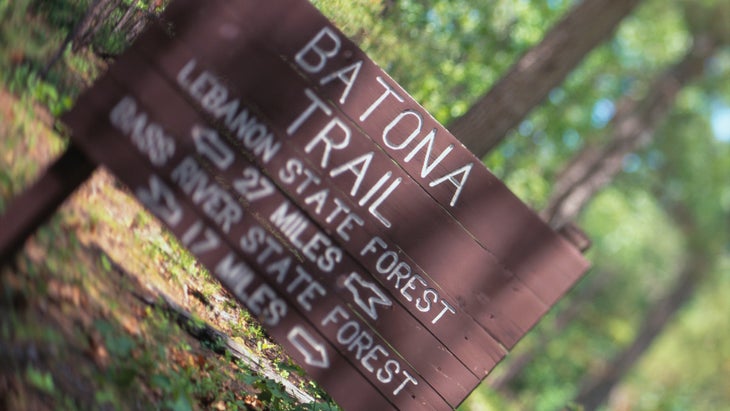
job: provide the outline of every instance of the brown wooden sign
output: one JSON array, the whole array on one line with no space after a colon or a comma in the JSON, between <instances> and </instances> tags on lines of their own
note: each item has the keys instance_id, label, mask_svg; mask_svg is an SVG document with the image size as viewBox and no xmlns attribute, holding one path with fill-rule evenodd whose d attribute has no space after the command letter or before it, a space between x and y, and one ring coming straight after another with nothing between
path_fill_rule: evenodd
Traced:
<instances>
[{"instance_id":1,"label":"brown wooden sign","mask_svg":"<svg viewBox=\"0 0 730 411\"><path fill-rule=\"evenodd\" d=\"M347 410L442 410L456 408L506 353L584 273L588 265L579 252L543 223L448 132L306 0L253 1L249 0L175 0L164 13L63 118L76 144L95 161L110 168L244 306L260 318L272 336Z\"/></svg>"}]
</instances>

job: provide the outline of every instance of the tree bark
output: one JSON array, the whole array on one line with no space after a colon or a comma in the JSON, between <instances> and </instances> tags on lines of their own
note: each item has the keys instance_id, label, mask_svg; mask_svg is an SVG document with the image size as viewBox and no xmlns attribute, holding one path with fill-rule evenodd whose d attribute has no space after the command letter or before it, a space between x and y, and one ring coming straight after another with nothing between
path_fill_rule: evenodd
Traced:
<instances>
[{"instance_id":1,"label":"tree bark","mask_svg":"<svg viewBox=\"0 0 730 411\"><path fill-rule=\"evenodd\" d=\"M682 60L662 75L652 84L646 97L640 102L625 100L619 104L616 114L611 122L611 133L606 144L602 147L588 146L582 150L558 177L547 206L541 213L542 217L557 229L574 220L591 198L615 177L622 170L624 156L647 144L653 139L655 130L669 112L680 90L702 74L705 61L714 54L717 45L709 37L697 36L688 52Z\"/></svg>"},{"instance_id":2,"label":"tree bark","mask_svg":"<svg viewBox=\"0 0 730 411\"><path fill-rule=\"evenodd\" d=\"M95 21L95 23L85 35L83 39L83 45L91 44L93 40L102 28L106 23L113 12L121 6L123 0L110 0L106 5Z\"/></svg>"},{"instance_id":3,"label":"tree bark","mask_svg":"<svg viewBox=\"0 0 730 411\"><path fill-rule=\"evenodd\" d=\"M541 43L526 53L488 93L483 96L461 117L452 122L448 128L468 148L479 157L483 156L503 140L507 132L521 122L532 109L544 99L551 90L563 82L565 78L582 60L591 50L611 36L622 19L628 15L638 4L640 0L584 0L577 5L558 23L545 36Z\"/></svg>"},{"instance_id":4,"label":"tree bark","mask_svg":"<svg viewBox=\"0 0 730 411\"><path fill-rule=\"evenodd\" d=\"M79 29L72 40L73 44L73 51L77 52L91 43L91 39L114 9L116 9L122 0L97 0L90 7L88 12L79 24Z\"/></svg>"},{"instance_id":5,"label":"tree bark","mask_svg":"<svg viewBox=\"0 0 730 411\"><path fill-rule=\"evenodd\" d=\"M621 170L624 156L650 141L657 126L670 110L679 91L689 82L701 74L704 62L714 51L714 43L699 36L693 46L682 61L670 69L656 80L644 100L639 103L627 100L619 104L619 109L612 123L612 131L608 139L608 144L602 147L590 146L579 153L557 180L548 206L541 214L554 228L560 228L573 221L579 212L601 188L610 182ZM490 383L494 389L505 390L510 381L522 372L539 350L539 343L537 349L528 351L515 359L504 374ZM577 301L556 319L555 327L560 330L575 313Z\"/></svg>"},{"instance_id":6,"label":"tree bark","mask_svg":"<svg viewBox=\"0 0 730 411\"><path fill-rule=\"evenodd\" d=\"M136 38L144 29L149 21L157 16L156 10L164 5L162 0L157 0L152 2L151 1L147 11L138 12L131 25L126 31L125 39L129 43L133 42Z\"/></svg>"},{"instance_id":7,"label":"tree bark","mask_svg":"<svg viewBox=\"0 0 730 411\"><path fill-rule=\"evenodd\" d=\"M137 10L137 6L135 4L127 5L127 10L118 21L115 25L114 30L115 32L119 32L123 30L125 26L132 17L132 16L136 14Z\"/></svg>"},{"instance_id":8,"label":"tree bark","mask_svg":"<svg viewBox=\"0 0 730 411\"><path fill-rule=\"evenodd\" d=\"M88 27L95 13L96 13L102 0L94 0L94 1L87 9L87 10L83 16L70 32L66 35L65 39L43 69L39 75L41 79L45 79L53 66L60 60L68 46L73 42L75 42L77 38L81 36L83 31L88 29Z\"/></svg>"}]
</instances>

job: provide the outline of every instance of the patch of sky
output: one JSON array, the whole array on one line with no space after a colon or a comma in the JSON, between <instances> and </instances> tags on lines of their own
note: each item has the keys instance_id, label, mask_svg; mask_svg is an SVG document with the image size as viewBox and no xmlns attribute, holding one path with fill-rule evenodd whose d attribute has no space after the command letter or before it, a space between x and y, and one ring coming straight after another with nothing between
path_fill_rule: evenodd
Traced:
<instances>
[{"instance_id":1,"label":"patch of sky","mask_svg":"<svg viewBox=\"0 0 730 411\"><path fill-rule=\"evenodd\" d=\"M581 139L580 135L576 130L572 129L568 129L563 133L562 138L563 144L568 148L572 150L577 149L581 143Z\"/></svg>"},{"instance_id":2,"label":"patch of sky","mask_svg":"<svg viewBox=\"0 0 730 411\"><path fill-rule=\"evenodd\" d=\"M715 100L711 105L710 110L710 115L711 125L714 137L719 141L726 142L730 142L730 106L719 100Z\"/></svg>"},{"instance_id":3,"label":"patch of sky","mask_svg":"<svg viewBox=\"0 0 730 411\"><path fill-rule=\"evenodd\" d=\"M526 121L521 122L518 128L518 131L521 135L526 137L530 135L534 132L534 127L533 123L529 120L524 120Z\"/></svg>"},{"instance_id":4,"label":"patch of sky","mask_svg":"<svg viewBox=\"0 0 730 411\"><path fill-rule=\"evenodd\" d=\"M593 127L599 129L605 127L612 118L615 113L615 107L614 103L610 100L605 98L599 100L594 104L591 115L591 123Z\"/></svg>"},{"instance_id":5,"label":"patch of sky","mask_svg":"<svg viewBox=\"0 0 730 411\"><path fill-rule=\"evenodd\" d=\"M626 94L633 88L635 83L636 83L636 78L632 76L625 76L621 78L620 82L620 86L621 94Z\"/></svg>"},{"instance_id":6,"label":"patch of sky","mask_svg":"<svg viewBox=\"0 0 730 411\"><path fill-rule=\"evenodd\" d=\"M501 154L505 157L504 158L508 159L514 156L516 152L516 146L509 140L503 144L500 149Z\"/></svg>"},{"instance_id":7,"label":"patch of sky","mask_svg":"<svg viewBox=\"0 0 730 411\"><path fill-rule=\"evenodd\" d=\"M537 130L532 134L532 138L533 142L537 144L541 144L546 143L544 144L549 144L549 142L546 138L547 136L545 132L541 130Z\"/></svg>"},{"instance_id":8,"label":"patch of sky","mask_svg":"<svg viewBox=\"0 0 730 411\"><path fill-rule=\"evenodd\" d=\"M618 57L617 61L625 68L630 69L640 67L642 60L642 56L637 50L633 49L625 38L621 36L616 36L610 43L611 48L616 56Z\"/></svg>"},{"instance_id":9,"label":"patch of sky","mask_svg":"<svg viewBox=\"0 0 730 411\"><path fill-rule=\"evenodd\" d=\"M646 163L650 168L655 170L660 168L665 162L665 158L664 154L660 151L655 149L650 151L649 152L646 157Z\"/></svg>"},{"instance_id":10,"label":"patch of sky","mask_svg":"<svg viewBox=\"0 0 730 411\"><path fill-rule=\"evenodd\" d=\"M548 94L549 101L553 104L557 105L561 103L565 98L566 97L566 93L563 89L558 87L550 91L549 96Z\"/></svg>"},{"instance_id":11,"label":"patch of sky","mask_svg":"<svg viewBox=\"0 0 730 411\"><path fill-rule=\"evenodd\" d=\"M435 27L439 27L443 25L443 23L441 17L435 9L431 8L432 9L429 9L426 15L426 20L427 18L428 23Z\"/></svg>"},{"instance_id":12,"label":"patch of sky","mask_svg":"<svg viewBox=\"0 0 730 411\"><path fill-rule=\"evenodd\" d=\"M548 6L551 10L555 10L561 7L563 3L563 0L547 0L547 4Z\"/></svg>"},{"instance_id":13,"label":"patch of sky","mask_svg":"<svg viewBox=\"0 0 730 411\"><path fill-rule=\"evenodd\" d=\"M730 53L725 52L721 51L709 59L706 65L706 71L708 76L717 77L725 76L730 68Z\"/></svg>"},{"instance_id":14,"label":"patch of sky","mask_svg":"<svg viewBox=\"0 0 730 411\"><path fill-rule=\"evenodd\" d=\"M623 168L624 172L628 173L632 173L637 172L641 168L642 164L642 160L640 156L635 153L630 153L623 157Z\"/></svg>"}]
</instances>

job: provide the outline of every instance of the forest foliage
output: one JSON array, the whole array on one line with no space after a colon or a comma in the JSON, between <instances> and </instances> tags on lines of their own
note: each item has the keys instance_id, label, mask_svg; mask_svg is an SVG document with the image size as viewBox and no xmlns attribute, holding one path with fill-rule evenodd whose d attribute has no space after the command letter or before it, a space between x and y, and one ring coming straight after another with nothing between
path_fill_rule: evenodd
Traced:
<instances>
[{"instance_id":1,"label":"forest foliage","mask_svg":"<svg viewBox=\"0 0 730 411\"><path fill-rule=\"evenodd\" d=\"M554 308L462 406L462 410L556 410L570 407L586 381L601 374L640 335L650 311L674 289L683 272L697 272L696 285L688 300L611 393L604 408L608 410L730 410L730 386L723 376L730 375L730 329L726 313L730 312L729 238L730 188L726 181L730 168L730 29L730 6L722 0L646 0L622 22L611 39L597 46L495 150L484 157L484 164L537 212L547 206L554 184L564 168L583 148L608 144L614 120L625 101L641 102L660 75L678 63L700 34L710 33L718 45L697 79L684 87L648 143L622 157L621 172L591 200L576 222L593 241L587 254L594 267L585 279ZM445 125L459 117L556 24L576 2L566 0L312 0L394 78ZM62 48L60 64L48 65L94 1L84 0L0 0L0 73L6 89L47 106L55 114L69 108L75 97L131 39L132 22L119 27L125 12L134 6L143 17L158 11L163 4L126 0L120 1L83 45ZM497 389L491 386L511 365L511 360L528 351L536 354L521 373ZM19 189L3 189L1 206ZM569 323L559 326L561 314L573 310Z\"/></svg>"}]
</instances>

